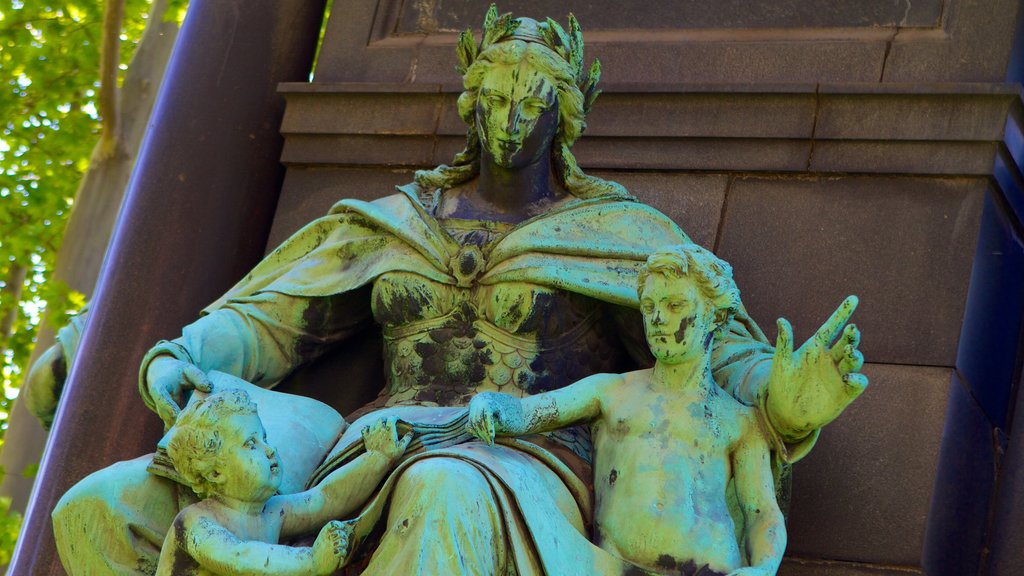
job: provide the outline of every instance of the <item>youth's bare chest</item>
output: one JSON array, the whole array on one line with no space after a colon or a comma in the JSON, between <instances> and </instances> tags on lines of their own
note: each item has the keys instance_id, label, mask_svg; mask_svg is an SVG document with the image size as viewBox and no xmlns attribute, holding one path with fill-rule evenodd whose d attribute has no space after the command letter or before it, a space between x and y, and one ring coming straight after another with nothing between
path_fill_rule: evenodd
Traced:
<instances>
[{"instance_id":1,"label":"youth's bare chest","mask_svg":"<svg viewBox=\"0 0 1024 576\"><path fill-rule=\"evenodd\" d=\"M738 423L730 410L723 408L721 399L715 396L693 397L675 397L664 394L653 394L642 401L630 401L627 395L610 403L608 413L599 425L601 434L612 442L621 442L659 445L678 453L707 454L723 454L731 450L741 433Z\"/></svg>"}]
</instances>

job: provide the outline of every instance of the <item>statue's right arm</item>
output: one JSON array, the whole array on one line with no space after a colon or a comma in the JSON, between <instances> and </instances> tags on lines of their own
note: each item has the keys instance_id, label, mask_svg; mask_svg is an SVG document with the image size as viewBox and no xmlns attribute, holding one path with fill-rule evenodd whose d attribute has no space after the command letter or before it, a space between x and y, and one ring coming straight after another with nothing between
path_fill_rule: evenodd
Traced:
<instances>
[{"instance_id":1,"label":"statue's right arm","mask_svg":"<svg viewBox=\"0 0 1024 576\"><path fill-rule=\"evenodd\" d=\"M189 389L204 387L205 373L214 370L228 373L263 387L271 386L301 365L318 357L331 345L356 331L370 320L367 289L326 297L300 297L271 292L233 299L184 328L179 338L159 343L145 356L140 373L140 391L146 404L160 415L167 425L173 422Z\"/></svg>"},{"instance_id":2,"label":"statue's right arm","mask_svg":"<svg viewBox=\"0 0 1024 576\"><path fill-rule=\"evenodd\" d=\"M579 422L592 420L601 414L602 408L601 401L605 387L615 385L621 381L621 376L616 374L595 374L563 388L522 398L516 398L507 394L488 392L477 394L470 403L467 430L475 436L491 444L496 436L519 436L556 430Z\"/></svg>"},{"instance_id":3,"label":"statue's right arm","mask_svg":"<svg viewBox=\"0 0 1024 576\"><path fill-rule=\"evenodd\" d=\"M242 540L207 516L183 520L185 551L202 567L213 573L228 576L264 575L269 576L300 576L312 574L328 574L334 571L317 565L327 563L316 557L313 547L294 547L249 540ZM335 561L332 568L336 568L340 561Z\"/></svg>"}]
</instances>

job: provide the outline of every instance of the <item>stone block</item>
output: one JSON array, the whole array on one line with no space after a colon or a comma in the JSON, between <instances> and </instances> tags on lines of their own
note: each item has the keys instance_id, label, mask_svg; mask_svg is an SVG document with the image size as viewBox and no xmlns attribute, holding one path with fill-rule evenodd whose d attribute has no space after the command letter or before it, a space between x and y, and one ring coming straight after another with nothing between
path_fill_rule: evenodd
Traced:
<instances>
[{"instance_id":1,"label":"stone block","mask_svg":"<svg viewBox=\"0 0 1024 576\"><path fill-rule=\"evenodd\" d=\"M313 93L288 95L288 104L280 132L287 134L372 134L427 135L433 134L437 125L441 102L439 94L398 93L390 91L392 86L380 86L372 93Z\"/></svg>"},{"instance_id":2,"label":"stone block","mask_svg":"<svg viewBox=\"0 0 1024 576\"><path fill-rule=\"evenodd\" d=\"M950 369L940 368L867 364L863 371L872 380L866 391L834 422L824 429L816 448L793 469L793 498L789 518L789 552L793 556L912 566L919 565L929 507L932 495L949 389Z\"/></svg>"},{"instance_id":3,"label":"stone block","mask_svg":"<svg viewBox=\"0 0 1024 576\"><path fill-rule=\"evenodd\" d=\"M660 42L649 41L650 36L640 34L629 40L608 43L592 42L588 57L600 58L603 66L603 77L616 82L701 83L784 83L877 82L881 74L886 45L884 38L830 39L794 39L800 35L788 38L757 39L739 33L734 37L717 37L717 41L702 41L687 37L667 38Z\"/></svg>"},{"instance_id":4,"label":"stone block","mask_svg":"<svg viewBox=\"0 0 1024 576\"><path fill-rule=\"evenodd\" d=\"M811 142L801 140L689 138L592 138L584 137L574 146L574 153L582 165L598 168L615 169L665 170L803 171L806 167Z\"/></svg>"},{"instance_id":5,"label":"stone block","mask_svg":"<svg viewBox=\"0 0 1024 576\"><path fill-rule=\"evenodd\" d=\"M998 144L994 142L947 142L883 141L815 140L808 170L816 172L847 172L889 174L910 174L989 175L991 171Z\"/></svg>"},{"instance_id":6,"label":"stone block","mask_svg":"<svg viewBox=\"0 0 1024 576\"><path fill-rule=\"evenodd\" d=\"M992 141L1001 139L1006 118L1014 97L1006 94L978 95L970 97L960 94L838 94L823 92L821 96L814 136L819 139L890 140Z\"/></svg>"},{"instance_id":7,"label":"stone block","mask_svg":"<svg viewBox=\"0 0 1024 576\"><path fill-rule=\"evenodd\" d=\"M785 317L792 322L798 343L809 338L848 294L859 295L862 303L852 319L863 331L862 351L871 362L942 366L954 365L986 183L983 178L841 177L815 179L752 177L736 179L726 198L721 236L718 240L718 254L732 263L745 304L753 317L773 337L776 317Z\"/></svg>"},{"instance_id":8,"label":"stone block","mask_svg":"<svg viewBox=\"0 0 1024 576\"><path fill-rule=\"evenodd\" d=\"M499 6L500 11L537 18L549 16L565 25L567 11L572 11L588 30L683 29L707 30L846 27L934 27L939 25L943 6L942 0L921 0L907 6L887 0L862 0L855 2L837 2L833 0L810 0L781 3L771 1L725 0L709 3L698 0L679 0L669 3L653 3L642 0L620 0L612 11L607 3L554 3L543 0L508 0ZM481 7L474 3L444 3L437 0L427 0L422 2L402 2L396 29L399 33L413 34L479 28L482 21ZM386 1L380 4L400 4L395 0Z\"/></svg>"},{"instance_id":9,"label":"stone block","mask_svg":"<svg viewBox=\"0 0 1024 576\"><path fill-rule=\"evenodd\" d=\"M832 561L814 560L786 557L783 562L777 576L923 576L923 572L919 568L898 566Z\"/></svg>"},{"instance_id":10,"label":"stone block","mask_svg":"<svg viewBox=\"0 0 1024 576\"><path fill-rule=\"evenodd\" d=\"M331 164L346 165L415 166L421 167L431 164L434 157L436 139L432 136L331 135L300 134L290 136L286 138L281 160L284 164L321 165Z\"/></svg>"},{"instance_id":11,"label":"stone block","mask_svg":"<svg viewBox=\"0 0 1024 576\"><path fill-rule=\"evenodd\" d=\"M883 82L1000 82L1005 78L1011 50L1015 26L1020 4L1017 0L950 0L941 33L907 31L896 34L892 41L881 78Z\"/></svg>"},{"instance_id":12,"label":"stone block","mask_svg":"<svg viewBox=\"0 0 1024 576\"><path fill-rule=\"evenodd\" d=\"M588 119L588 135L594 136L762 138L811 138L814 123L815 99L814 93L792 94L662 93L623 93L614 92L602 94Z\"/></svg>"}]
</instances>

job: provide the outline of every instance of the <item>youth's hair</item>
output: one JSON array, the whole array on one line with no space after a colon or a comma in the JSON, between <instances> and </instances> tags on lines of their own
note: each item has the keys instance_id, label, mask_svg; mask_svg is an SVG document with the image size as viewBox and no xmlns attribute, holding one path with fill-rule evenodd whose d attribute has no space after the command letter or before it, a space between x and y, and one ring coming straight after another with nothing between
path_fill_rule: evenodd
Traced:
<instances>
[{"instance_id":1,"label":"youth's hair","mask_svg":"<svg viewBox=\"0 0 1024 576\"><path fill-rule=\"evenodd\" d=\"M740 297L739 290L733 279L731 266L710 251L698 245L691 243L663 248L650 255L646 263L639 272L637 290L638 296L642 298L646 281L651 274L659 274L672 281L686 276L692 278L698 286L703 296L711 302L716 311L716 323L721 327L726 326L740 307Z\"/></svg>"},{"instance_id":2,"label":"youth's hair","mask_svg":"<svg viewBox=\"0 0 1024 576\"><path fill-rule=\"evenodd\" d=\"M458 113L469 127L465 149L455 156L451 166L442 165L432 170L416 171L415 182L424 190L447 189L472 179L479 173L481 149L475 113L481 85L488 71L495 65L513 65L525 61L547 76L555 87L559 116L558 128L552 146L552 158L556 176L571 194L582 199L599 197L632 198L621 184L585 174L579 167L570 149L586 128L583 94L577 86L573 69L565 59L542 44L516 39L509 39L492 45L479 54L464 76L464 90L458 99Z\"/></svg>"},{"instance_id":3,"label":"youth's hair","mask_svg":"<svg viewBox=\"0 0 1024 576\"><path fill-rule=\"evenodd\" d=\"M257 408L247 393L242 390L229 390L210 395L185 408L179 415L171 433L167 448L168 454L175 468L200 498L207 498L213 493L215 486L207 477L220 463L222 440L219 430L220 422L231 415L248 415L257 413Z\"/></svg>"}]
</instances>

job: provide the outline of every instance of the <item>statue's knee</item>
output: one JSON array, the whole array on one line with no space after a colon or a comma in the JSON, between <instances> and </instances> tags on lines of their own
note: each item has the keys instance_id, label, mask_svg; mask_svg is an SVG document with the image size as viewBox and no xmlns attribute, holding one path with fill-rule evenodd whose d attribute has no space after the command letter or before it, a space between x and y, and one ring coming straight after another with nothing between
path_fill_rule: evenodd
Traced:
<instances>
[{"instance_id":1,"label":"statue's knee","mask_svg":"<svg viewBox=\"0 0 1024 576\"><path fill-rule=\"evenodd\" d=\"M415 463L403 472L396 489L401 490L410 490L435 492L441 494L447 494L457 493L464 497L476 494L490 493L490 487L485 477L477 468L465 462L450 458L428 458Z\"/></svg>"}]
</instances>

